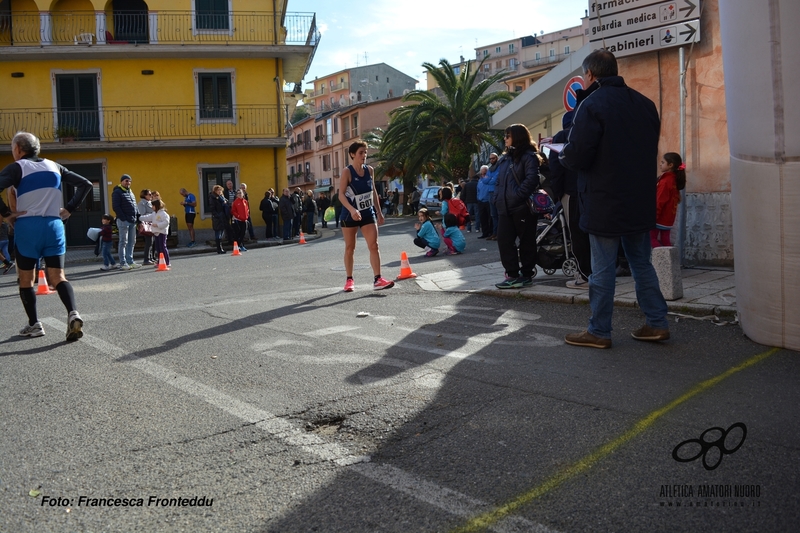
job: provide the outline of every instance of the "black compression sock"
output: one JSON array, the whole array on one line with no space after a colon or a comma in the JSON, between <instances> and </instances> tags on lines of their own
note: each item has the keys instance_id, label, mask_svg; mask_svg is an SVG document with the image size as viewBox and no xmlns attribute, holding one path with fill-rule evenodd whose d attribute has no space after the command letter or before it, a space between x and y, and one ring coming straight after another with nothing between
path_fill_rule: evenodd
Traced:
<instances>
[{"instance_id":1,"label":"black compression sock","mask_svg":"<svg viewBox=\"0 0 800 533\"><path fill-rule=\"evenodd\" d=\"M68 313L75 310L76 308L74 293L70 283L68 281L64 281L55 286L55 288L62 302L66 308Z\"/></svg>"},{"instance_id":2,"label":"black compression sock","mask_svg":"<svg viewBox=\"0 0 800 533\"><path fill-rule=\"evenodd\" d=\"M35 289L32 287L28 288L20 288L19 291L21 300L29 321L29 325L32 325L38 321L36 303Z\"/></svg>"}]
</instances>

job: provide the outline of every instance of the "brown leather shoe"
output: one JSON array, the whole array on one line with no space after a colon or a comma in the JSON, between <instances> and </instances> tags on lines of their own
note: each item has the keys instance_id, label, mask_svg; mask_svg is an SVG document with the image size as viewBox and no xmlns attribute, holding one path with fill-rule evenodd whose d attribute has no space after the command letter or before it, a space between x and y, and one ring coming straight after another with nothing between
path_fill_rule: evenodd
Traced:
<instances>
[{"instance_id":1,"label":"brown leather shoe","mask_svg":"<svg viewBox=\"0 0 800 533\"><path fill-rule=\"evenodd\" d=\"M570 345L603 349L611 348L612 344L611 339L600 338L588 332L588 330L580 333L567 334L565 337L565 342Z\"/></svg>"},{"instance_id":2,"label":"brown leather shoe","mask_svg":"<svg viewBox=\"0 0 800 533\"><path fill-rule=\"evenodd\" d=\"M653 328L648 325L645 325L631 333L632 337L637 340L654 342L668 340L670 337L670 333L668 329L663 329Z\"/></svg>"}]
</instances>

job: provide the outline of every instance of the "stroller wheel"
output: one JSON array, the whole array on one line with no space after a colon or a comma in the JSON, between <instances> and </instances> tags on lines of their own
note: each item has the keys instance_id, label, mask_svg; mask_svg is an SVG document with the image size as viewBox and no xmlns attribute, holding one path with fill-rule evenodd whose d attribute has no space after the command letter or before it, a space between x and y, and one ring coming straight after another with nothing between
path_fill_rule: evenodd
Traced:
<instances>
[{"instance_id":1,"label":"stroller wheel","mask_svg":"<svg viewBox=\"0 0 800 533\"><path fill-rule=\"evenodd\" d=\"M553 275L556 271L556 269L543 269L543 272L547 275Z\"/></svg>"},{"instance_id":2,"label":"stroller wheel","mask_svg":"<svg viewBox=\"0 0 800 533\"><path fill-rule=\"evenodd\" d=\"M565 276L570 277L574 276L578 270L578 266L576 261L571 258L564 261L562 265L562 270Z\"/></svg>"}]
</instances>

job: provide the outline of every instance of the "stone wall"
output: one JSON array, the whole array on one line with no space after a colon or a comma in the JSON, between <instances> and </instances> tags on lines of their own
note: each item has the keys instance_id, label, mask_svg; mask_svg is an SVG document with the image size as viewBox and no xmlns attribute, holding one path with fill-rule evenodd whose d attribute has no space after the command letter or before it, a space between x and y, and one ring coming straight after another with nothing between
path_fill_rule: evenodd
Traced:
<instances>
[{"instance_id":1,"label":"stone wall","mask_svg":"<svg viewBox=\"0 0 800 533\"><path fill-rule=\"evenodd\" d=\"M684 253L684 263L688 266L718 266L733 267L734 259L731 207L731 196L729 192L718 192L716 193L690 193L686 195L686 237ZM677 228L672 231L673 242L677 242Z\"/></svg>"}]
</instances>

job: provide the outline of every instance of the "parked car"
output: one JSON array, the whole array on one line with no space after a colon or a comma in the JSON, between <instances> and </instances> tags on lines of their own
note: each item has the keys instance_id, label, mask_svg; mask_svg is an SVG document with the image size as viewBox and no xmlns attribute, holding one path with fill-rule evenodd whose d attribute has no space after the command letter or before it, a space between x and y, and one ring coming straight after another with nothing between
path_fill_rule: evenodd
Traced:
<instances>
[{"instance_id":1,"label":"parked car","mask_svg":"<svg viewBox=\"0 0 800 533\"><path fill-rule=\"evenodd\" d=\"M420 197L419 208L427 208L431 216L434 216L435 212L441 210L441 201L439 198L439 194L440 186L431 186L424 189Z\"/></svg>"}]
</instances>

